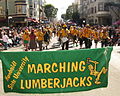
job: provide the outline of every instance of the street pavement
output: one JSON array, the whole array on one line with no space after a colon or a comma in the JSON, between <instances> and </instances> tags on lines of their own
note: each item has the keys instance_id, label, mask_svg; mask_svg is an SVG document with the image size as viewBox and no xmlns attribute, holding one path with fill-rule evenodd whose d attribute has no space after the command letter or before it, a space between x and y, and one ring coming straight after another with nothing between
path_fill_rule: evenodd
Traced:
<instances>
[{"instance_id":1,"label":"street pavement","mask_svg":"<svg viewBox=\"0 0 120 96\"><path fill-rule=\"evenodd\" d=\"M108 87L106 88L101 88L88 91L78 92L68 93L64 93L48 94L27 94L11 93L4 93L3 86L3 80L2 65L1 60L0 63L0 96L120 96L120 81L119 83L120 79L120 47L114 47L113 50L111 57L111 59L109 65L109 78ZM61 46L60 48L58 41L57 43L57 38L55 37L56 38L52 38L50 45L47 47L51 50L43 50L46 51L50 51L61 50ZM5 51L6 52L15 51L13 52L23 51L24 47L23 49L23 46L18 47L12 48L11 48ZM75 47L73 45L71 41L70 46L70 50L78 50L79 48L79 46ZM93 49L94 47L94 43L92 47ZM98 46L100 47L100 42Z\"/></svg>"}]
</instances>

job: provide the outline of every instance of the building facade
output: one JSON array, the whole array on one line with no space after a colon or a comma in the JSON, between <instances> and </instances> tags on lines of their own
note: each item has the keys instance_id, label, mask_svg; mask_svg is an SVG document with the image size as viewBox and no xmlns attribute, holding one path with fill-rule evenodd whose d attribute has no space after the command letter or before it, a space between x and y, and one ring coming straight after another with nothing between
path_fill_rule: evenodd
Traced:
<instances>
[{"instance_id":1,"label":"building facade","mask_svg":"<svg viewBox=\"0 0 120 96\"><path fill-rule=\"evenodd\" d=\"M41 15L42 10L43 11L41 6L43 6L42 3L43 5L43 0L1 0L0 3L0 20L7 19L9 20L7 20L9 24L13 24L12 23L16 26L25 26L27 25L29 21L28 22L28 18L32 18L36 20L39 20ZM9 13L6 13L6 9L8 12Z\"/></svg>"},{"instance_id":2,"label":"building facade","mask_svg":"<svg viewBox=\"0 0 120 96\"><path fill-rule=\"evenodd\" d=\"M116 21L120 20L120 0L114 0L114 2L110 2L110 4L108 3L109 10L111 14L112 18L112 23L116 22Z\"/></svg>"},{"instance_id":3,"label":"building facade","mask_svg":"<svg viewBox=\"0 0 120 96\"><path fill-rule=\"evenodd\" d=\"M14 4L15 0L0 0L0 24L1 26L6 24L3 23L3 22L7 23L5 22L9 21L5 19L7 18L8 20L9 15L10 17L13 16L14 16L15 12L15 6L14 8L15 2ZM9 10L8 11L8 9L9 9Z\"/></svg>"},{"instance_id":4,"label":"building facade","mask_svg":"<svg viewBox=\"0 0 120 96\"><path fill-rule=\"evenodd\" d=\"M13 16L13 20L16 26L25 26L27 23L27 19L29 16L29 9L28 0L15 0L15 6L14 4L15 8L15 15Z\"/></svg>"},{"instance_id":5,"label":"building facade","mask_svg":"<svg viewBox=\"0 0 120 96\"><path fill-rule=\"evenodd\" d=\"M86 22L92 25L96 24L103 25L110 25L118 19L117 15L116 17L115 14L116 13L112 12L114 10L110 10L110 6L106 6L106 3L110 2L114 2L119 3L120 1L120 0L79 0L75 0L75 3L78 1L78 9L80 14L80 18L82 18L86 19ZM117 7L113 6L111 7L118 13L120 13L119 9L120 9L120 8L115 8Z\"/></svg>"}]
</instances>

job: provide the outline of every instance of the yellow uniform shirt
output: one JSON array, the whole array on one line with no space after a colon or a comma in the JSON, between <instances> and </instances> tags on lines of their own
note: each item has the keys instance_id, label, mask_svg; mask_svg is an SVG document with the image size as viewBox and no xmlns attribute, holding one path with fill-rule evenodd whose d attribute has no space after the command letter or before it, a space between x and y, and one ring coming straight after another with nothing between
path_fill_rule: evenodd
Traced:
<instances>
[{"instance_id":1,"label":"yellow uniform shirt","mask_svg":"<svg viewBox=\"0 0 120 96\"><path fill-rule=\"evenodd\" d=\"M68 37L68 34L71 32L67 29L65 30L63 29L60 31L61 37Z\"/></svg>"},{"instance_id":2,"label":"yellow uniform shirt","mask_svg":"<svg viewBox=\"0 0 120 96\"><path fill-rule=\"evenodd\" d=\"M79 30L78 33L78 35L81 39L83 36L83 30Z\"/></svg>"},{"instance_id":3,"label":"yellow uniform shirt","mask_svg":"<svg viewBox=\"0 0 120 96\"><path fill-rule=\"evenodd\" d=\"M44 33L39 31L38 31L36 35L37 36L37 40L40 41L44 40Z\"/></svg>"},{"instance_id":4,"label":"yellow uniform shirt","mask_svg":"<svg viewBox=\"0 0 120 96\"><path fill-rule=\"evenodd\" d=\"M109 39L109 36L107 31L103 31L105 32L101 32L100 37L101 35L101 39Z\"/></svg>"},{"instance_id":5,"label":"yellow uniform shirt","mask_svg":"<svg viewBox=\"0 0 120 96\"><path fill-rule=\"evenodd\" d=\"M23 37L23 40L28 40L26 41L30 40L29 33L24 33L22 37Z\"/></svg>"},{"instance_id":6,"label":"yellow uniform shirt","mask_svg":"<svg viewBox=\"0 0 120 96\"><path fill-rule=\"evenodd\" d=\"M98 40L99 38L99 32L95 31L93 31L93 38L94 40Z\"/></svg>"},{"instance_id":7,"label":"yellow uniform shirt","mask_svg":"<svg viewBox=\"0 0 120 96\"><path fill-rule=\"evenodd\" d=\"M93 31L89 28L84 28L83 31L83 37L90 38L91 38Z\"/></svg>"},{"instance_id":8,"label":"yellow uniform shirt","mask_svg":"<svg viewBox=\"0 0 120 96\"><path fill-rule=\"evenodd\" d=\"M77 35L76 36L78 35L78 30L74 29L72 29L71 31L70 29L70 33L73 35Z\"/></svg>"}]
</instances>

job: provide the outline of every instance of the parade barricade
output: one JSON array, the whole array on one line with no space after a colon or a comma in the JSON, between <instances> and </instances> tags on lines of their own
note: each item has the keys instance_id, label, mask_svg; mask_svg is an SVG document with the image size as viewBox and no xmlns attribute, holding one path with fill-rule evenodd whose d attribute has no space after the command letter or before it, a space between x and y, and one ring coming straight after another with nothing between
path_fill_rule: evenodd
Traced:
<instances>
[{"instance_id":1,"label":"parade barricade","mask_svg":"<svg viewBox=\"0 0 120 96\"><path fill-rule=\"evenodd\" d=\"M88 49L75 50L61 51L57 51L37 52L0 52L0 57L2 61L3 72L4 90L6 92L29 93L38 93L42 94L55 93L61 93L72 92L85 91L89 90L103 87L107 87L108 83L108 70L112 49L111 47L106 47L108 48Z\"/></svg>"}]
</instances>

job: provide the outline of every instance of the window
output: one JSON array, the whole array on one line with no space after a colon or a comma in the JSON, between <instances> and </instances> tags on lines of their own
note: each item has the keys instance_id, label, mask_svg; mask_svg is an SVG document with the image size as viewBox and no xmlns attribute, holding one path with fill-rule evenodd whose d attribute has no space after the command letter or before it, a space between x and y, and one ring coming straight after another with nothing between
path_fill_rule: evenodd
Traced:
<instances>
[{"instance_id":1,"label":"window","mask_svg":"<svg viewBox=\"0 0 120 96\"><path fill-rule=\"evenodd\" d=\"M94 10L96 14L97 10L96 5L94 9Z\"/></svg>"},{"instance_id":2,"label":"window","mask_svg":"<svg viewBox=\"0 0 120 96\"><path fill-rule=\"evenodd\" d=\"M90 0L90 3L92 3L96 1L97 0Z\"/></svg>"},{"instance_id":3,"label":"window","mask_svg":"<svg viewBox=\"0 0 120 96\"><path fill-rule=\"evenodd\" d=\"M95 23L97 23L97 19L95 19Z\"/></svg>"},{"instance_id":4,"label":"window","mask_svg":"<svg viewBox=\"0 0 120 96\"><path fill-rule=\"evenodd\" d=\"M91 14L90 9L91 8L89 8L87 13L90 14Z\"/></svg>"},{"instance_id":5,"label":"window","mask_svg":"<svg viewBox=\"0 0 120 96\"><path fill-rule=\"evenodd\" d=\"M22 6L21 5L17 5L16 8L16 13L18 14L22 13Z\"/></svg>"},{"instance_id":6,"label":"window","mask_svg":"<svg viewBox=\"0 0 120 96\"><path fill-rule=\"evenodd\" d=\"M109 7L104 5L104 9L105 11L109 11Z\"/></svg>"},{"instance_id":7,"label":"window","mask_svg":"<svg viewBox=\"0 0 120 96\"><path fill-rule=\"evenodd\" d=\"M94 8L92 6L91 10L91 14L95 13L94 12Z\"/></svg>"},{"instance_id":8,"label":"window","mask_svg":"<svg viewBox=\"0 0 120 96\"><path fill-rule=\"evenodd\" d=\"M26 14L26 6L22 6L22 14Z\"/></svg>"},{"instance_id":9,"label":"window","mask_svg":"<svg viewBox=\"0 0 120 96\"><path fill-rule=\"evenodd\" d=\"M16 5L16 13L19 14L26 14L26 5Z\"/></svg>"},{"instance_id":10,"label":"window","mask_svg":"<svg viewBox=\"0 0 120 96\"><path fill-rule=\"evenodd\" d=\"M104 11L104 9L103 2L102 2L98 4L98 11Z\"/></svg>"},{"instance_id":11,"label":"window","mask_svg":"<svg viewBox=\"0 0 120 96\"><path fill-rule=\"evenodd\" d=\"M35 17L37 13L34 11L34 15Z\"/></svg>"}]
</instances>

